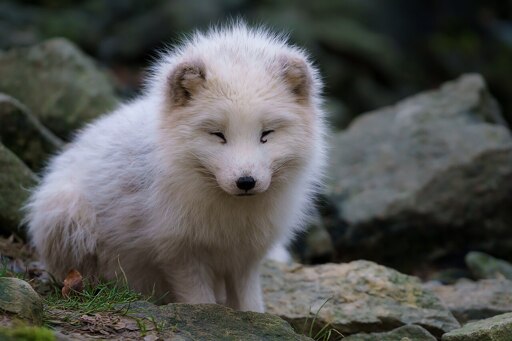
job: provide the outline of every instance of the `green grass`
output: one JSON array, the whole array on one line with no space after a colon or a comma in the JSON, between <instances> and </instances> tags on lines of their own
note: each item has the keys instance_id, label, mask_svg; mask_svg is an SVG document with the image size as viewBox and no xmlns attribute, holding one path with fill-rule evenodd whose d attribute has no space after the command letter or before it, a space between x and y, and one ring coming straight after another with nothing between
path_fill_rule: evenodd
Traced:
<instances>
[{"instance_id":1,"label":"green grass","mask_svg":"<svg viewBox=\"0 0 512 341\"><path fill-rule=\"evenodd\" d=\"M94 286L84 282L84 289L81 293L75 292L71 294L69 298L64 298L58 288L51 294L45 297L45 312L51 314L56 311L64 311L72 313L72 315L79 316L87 314L93 314L103 312L114 312L123 313L124 309L120 309L117 305L125 305L135 301L143 299L142 295L131 291L125 284L114 281L111 282L100 283Z\"/></svg>"},{"instance_id":2,"label":"green grass","mask_svg":"<svg viewBox=\"0 0 512 341\"><path fill-rule=\"evenodd\" d=\"M27 273L23 272L24 273L19 273L13 272L9 270L9 263L7 259L2 259L0 266L0 277L14 277L19 279L26 280L28 277Z\"/></svg>"},{"instance_id":3,"label":"green grass","mask_svg":"<svg viewBox=\"0 0 512 341\"><path fill-rule=\"evenodd\" d=\"M303 330L303 334L306 335L316 341L327 341L340 340L345 336L333 327L328 323L323 326L318 332L314 333L314 330L319 313L324 306L333 298L331 297L324 301L323 303L319 308L315 314L310 324L308 333L306 330L309 319L308 316L304 323Z\"/></svg>"},{"instance_id":4,"label":"green grass","mask_svg":"<svg viewBox=\"0 0 512 341\"><path fill-rule=\"evenodd\" d=\"M125 305L138 300L144 299L142 295L130 290L126 284L126 280L103 282L93 285L84 280L84 290L81 292L74 292L67 298L63 297L61 290L61 286L50 273L50 281L53 292L42 297L44 301L44 322L47 326L51 326L53 322L57 322L61 320L77 323L79 316L104 312L111 312L126 315L128 309L121 309L118 305ZM30 279L27 273L16 273L9 270L9 261L3 258L0 262L0 277L15 277L27 281Z\"/></svg>"}]
</instances>

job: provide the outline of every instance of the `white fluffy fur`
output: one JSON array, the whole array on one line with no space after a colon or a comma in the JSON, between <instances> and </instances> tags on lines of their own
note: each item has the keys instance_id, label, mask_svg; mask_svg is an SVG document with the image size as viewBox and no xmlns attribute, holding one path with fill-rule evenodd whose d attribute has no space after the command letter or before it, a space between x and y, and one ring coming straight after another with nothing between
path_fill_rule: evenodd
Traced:
<instances>
[{"instance_id":1,"label":"white fluffy fur","mask_svg":"<svg viewBox=\"0 0 512 341\"><path fill-rule=\"evenodd\" d=\"M317 189L324 160L324 124L319 95L321 84L317 73L303 51L287 44L285 39L262 29L249 29L243 24L235 24L229 27L211 30L205 34L197 33L181 46L162 54L149 79L143 95L91 124L59 155L52 160L41 183L34 192L27 206L29 231L32 241L50 271L61 280L70 269L77 269L85 275L102 279L115 279L123 273L131 287L142 292L164 297L165 302L220 303L242 310L263 311L258 269L260 261L268 251L300 229L312 204L312 197ZM173 83L171 75L185 63L198 63L204 70L204 79L196 77L197 83L182 85L191 91L191 98L183 97L184 104L173 104L176 99L170 95L188 76ZM250 175L256 179L256 186L247 197L236 186L236 178ZM287 70L289 60L305 66L305 75L298 69ZM267 143L260 143L260 133L267 130L275 130L266 137ZM211 132L222 132L227 139L225 143ZM294 82L306 88L293 90Z\"/></svg>"}]
</instances>

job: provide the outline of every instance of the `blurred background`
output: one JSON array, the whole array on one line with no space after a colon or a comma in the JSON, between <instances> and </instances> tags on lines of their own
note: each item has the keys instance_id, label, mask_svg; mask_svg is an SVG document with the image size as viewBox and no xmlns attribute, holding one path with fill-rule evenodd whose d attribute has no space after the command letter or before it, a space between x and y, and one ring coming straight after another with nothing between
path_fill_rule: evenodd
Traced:
<instances>
[{"instance_id":1,"label":"blurred background","mask_svg":"<svg viewBox=\"0 0 512 341\"><path fill-rule=\"evenodd\" d=\"M133 96L139 89L144 68L148 66L158 49L175 42L194 29L203 29L215 23L223 23L226 19L241 16L251 23L262 23L272 28L290 33L293 42L308 49L318 63L327 84L325 92L335 127L343 128L358 114L393 102L408 95L436 86L465 72L478 72L484 75L493 93L504 109L506 118L510 123L512 108L512 78L510 72L512 61L512 2L505 0L486 1L466 0L443 1L371 0L260 1L252 0L160 0L148 1L126 0L35 0L17 1L3 0L0 4L0 49L30 45L52 37L64 37L74 42L103 65L115 79L119 93L125 97Z\"/></svg>"},{"instance_id":2,"label":"blurred background","mask_svg":"<svg viewBox=\"0 0 512 341\"><path fill-rule=\"evenodd\" d=\"M252 24L263 24L274 30L288 32L292 42L307 49L317 64L325 81L326 104L336 141L332 145L334 165L328 174L334 181L319 201L319 209L308 233L297 240L292 247L296 257L306 263L368 259L426 278L455 278L469 276L466 255L472 251L483 251L512 261L512 140L509 129L512 117L512 1L441 0L338 0L261 1L251 0L160 0L148 1L126 0L1 0L0 5L0 92L13 97L0 100L0 135L2 143L15 154L37 175L50 155L59 149L78 127L114 107L118 101L132 98L140 92L145 71L163 47L179 42L187 34L240 16ZM0 227L15 232L20 220L18 209L26 197L26 192L13 196L21 182L26 189L33 186L34 176L29 174L25 180L6 178L13 185L1 195L14 198L0 202ZM483 76L467 77L452 85L396 108L379 110L377 115L354 127L355 118L366 112L379 109L422 91L434 89L466 73L478 73ZM27 118L30 112L40 119Z\"/></svg>"}]
</instances>

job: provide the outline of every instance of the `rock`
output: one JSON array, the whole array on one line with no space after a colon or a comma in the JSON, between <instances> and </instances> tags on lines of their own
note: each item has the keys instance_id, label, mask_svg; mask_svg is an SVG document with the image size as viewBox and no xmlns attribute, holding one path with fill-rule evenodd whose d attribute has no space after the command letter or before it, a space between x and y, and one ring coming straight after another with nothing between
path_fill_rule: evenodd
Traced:
<instances>
[{"instance_id":1,"label":"rock","mask_svg":"<svg viewBox=\"0 0 512 341\"><path fill-rule=\"evenodd\" d=\"M162 306L156 306L146 301L142 301L129 304L129 316L140 318L147 318L159 325L161 330L166 336L166 340L264 340L312 340L304 335L296 334L287 322L274 315L249 312L235 311L222 305L204 304L191 305L187 304L170 304Z\"/></svg>"},{"instance_id":2,"label":"rock","mask_svg":"<svg viewBox=\"0 0 512 341\"><path fill-rule=\"evenodd\" d=\"M420 266L422 261L432 261L465 252L468 247L484 250L493 250L498 254L509 255L512 244L512 212L510 208L512 193L512 137L502 118L498 107L488 91L484 81L479 75L466 75L454 81L444 84L440 89L419 94L391 106L363 115L354 121L346 131L336 134L333 139L327 195L336 209L338 226L342 226L342 232L336 231L336 224L331 230L341 260L365 258L405 270Z\"/></svg>"},{"instance_id":3,"label":"rock","mask_svg":"<svg viewBox=\"0 0 512 341\"><path fill-rule=\"evenodd\" d=\"M356 333L367 332L387 332L405 324L413 324L420 325L434 335L438 336L459 326L459 324L452 315L430 291L423 289L418 279L368 261L355 261L347 264L328 264L309 267L296 264L290 265L273 262L266 262L262 274L263 291L267 312L284 318L298 331L314 329L313 335L327 324L345 336ZM310 325L314 319L316 325Z\"/></svg>"},{"instance_id":4,"label":"rock","mask_svg":"<svg viewBox=\"0 0 512 341\"><path fill-rule=\"evenodd\" d=\"M41 170L49 155L56 152L63 145L62 141L40 123L38 119L30 112L30 110L17 100L7 95L0 93L0 141L13 152L27 165L32 169L36 171Z\"/></svg>"},{"instance_id":5,"label":"rock","mask_svg":"<svg viewBox=\"0 0 512 341\"><path fill-rule=\"evenodd\" d=\"M343 337L343 341L409 341L433 341L438 340L428 332L428 331L421 327L416 325L407 325L402 327L395 329L389 332L383 333L357 334L344 338Z\"/></svg>"},{"instance_id":6,"label":"rock","mask_svg":"<svg viewBox=\"0 0 512 341\"><path fill-rule=\"evenodd\" d=\"M437 282L437 284L445 284L445 285L457 283L460 279L464 279L471 278L471 274L468 269L460 267L451 267L448 265L447 267L433 270L427 268L427 271L430 270L432 271L422 274L429 279L428 280L433 282ZM420 279L422 277L421 272L419 274Z\"/></svg>"},{"instance_id":7,"label":"rock","mask_svg":"<svg viewBox=\"0 0 512 341\"><path fill-rule=\"evenodd\" d=\"M5 341L21 341L19 340L28 341L72 341L64 335L60 333L55 332L45 327L33 326L29 326L21 324L17 324L6 328L0 327L0 340Z\"/></svg>"},{"instance_id":8,"label":"rock","mask_svg":"<svg viewBox=\"0 0 512 341\"><path fill-rule=\"evenodd\" d=\"M483 280L476 282L465 280L460 280L454 285L429 285L425 287L433 291L437 296L461 323L465 323L471 320L475 320L482 319L509 312L512 312L512 281L503 279L499 280Z\"/></svg>"},{"instance_id":9,"label":"rock","mask_svg":"<svg viewBox=\"0 0 512 341\"><path fill-rule=\"evenodd\" d=\"M0 309L6 312L13 313L20 317L38 325L42 324L43 312L43 303L40 297L32 288L28 283L20 279L7 277L0 277Z\"/></svg>"},{"instance_id":10,"label":"rock","mask_svg":"<svg viewBox=\"0 0 512 341\"><path fill-rule=\"evenodd\" d=\"M31 47L12 49L0 54L0 91L16 98L27 106L41 121L45 125L62 138L69 138L71 131L80 127L99 115L114 108L117 103L113 87L104 73L100 71L93 61L70 42L64 39L53 39Z\"/></svg>"},{"instance_id":11,"label":"rock","mask_svg":"<svg viewBox=\"0 0 512 341\"><path fill-rule=\"evenodd\" d=\"M21 208L25 202L29 195L29 189L33 187L37 182L37 178L25 164L21 161L8 149L0 143L0 232L6 233L23 233L18 228L22 220L22 215Z\"/></svg>"},{"instance_id":12,"label":"rock","mask_svg":"<svg viewBox=\"0 0 512 341\"><path fill-rule=\"evenodd\" d=\"M512 279L512 264L502 260L493 257L487 254L480 252L471 252L466 255L465 260L467 266L470 270L474 277L478 279L486 279L501 278Z\"/></svg>"},{"instance_id":13,"label":"rock","mask_svg":"<svg viewBox=\"0 0 512 341\"><path fill-rule=\"evenodd\" d=\"M475 322L469 323L459 329L454 330L442 336L442 341L502 341L511 340L512 336L512 313L508 313Z\"/></svg>"}]
</instances>

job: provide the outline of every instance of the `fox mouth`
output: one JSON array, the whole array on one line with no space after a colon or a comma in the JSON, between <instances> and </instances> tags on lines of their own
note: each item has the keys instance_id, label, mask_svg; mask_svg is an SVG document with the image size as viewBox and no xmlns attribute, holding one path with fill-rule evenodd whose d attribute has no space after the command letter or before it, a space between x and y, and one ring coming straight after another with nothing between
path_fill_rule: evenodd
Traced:
<instances>
[{"instance_id":1,"label":"fox mouth","mask_svg":"<svg viewBox=\"0 0 512 341\"><path fill-rule=\"evenodd\" d=\"M241 194L236 194L236 196L252 196L256 194L254 193L239 193Z\"/></svg>"}]
</instances>

